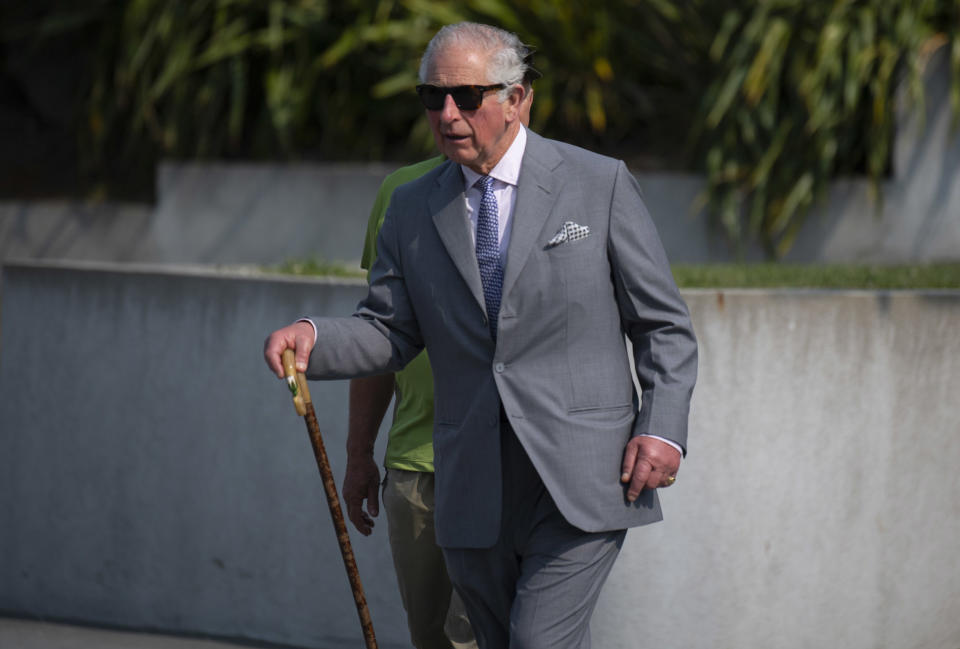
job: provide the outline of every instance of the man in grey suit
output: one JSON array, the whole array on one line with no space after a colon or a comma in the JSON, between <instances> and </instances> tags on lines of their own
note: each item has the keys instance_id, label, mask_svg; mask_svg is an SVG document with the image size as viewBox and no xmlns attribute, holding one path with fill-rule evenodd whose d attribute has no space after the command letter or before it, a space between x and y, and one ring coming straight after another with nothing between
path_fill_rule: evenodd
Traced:
<instances>
[{"instance_id":1,"label":"man in grey suit","mask_svg":"<svg viewBox=\"0 0 960 649\"><path fill-rule=\"evenodd\" d=\"M426 346L435 374L435 520L437 540L482 648L589 648L589 619L628 529L661 519L656 490L673 484L686 444L689 404L696 376L697 348L689 317L636 182L622 162L542 138L519 124L525 49L515 35L484 25L462 23L441 28L423 55L418 90L439 148L449 161L395 191L379 237L369 293L352 317L303 320L272 333L264 345L269 368L282 377L280 354L294 348L298 367L312 379L347 378L397 370ZM635 394L623 336L631 343L641 395Z\"/></svg>"}]
</instances>

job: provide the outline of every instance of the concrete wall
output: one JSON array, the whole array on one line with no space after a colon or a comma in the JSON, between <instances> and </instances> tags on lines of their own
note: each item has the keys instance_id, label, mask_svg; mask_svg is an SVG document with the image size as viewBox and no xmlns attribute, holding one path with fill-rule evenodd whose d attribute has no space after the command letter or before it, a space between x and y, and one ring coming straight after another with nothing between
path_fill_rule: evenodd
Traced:
<instances>
[{"instance_id":1,"label":"concrete wall","mask_svg":"<svg viewBox=\"0 0 960 649\"><path fill-rule=\"evenodd\" d=\"M700 342L700 375L692 407L690 449L675 486L664 492L665 523L629 533L627 545L604 592L593 624L596 647L629 649L641 646L693 649L819 649L956 649L960 644L960 563L957 559L960 519L960 412L956 395L960 371L960 292L894 292L699 291L686 293Z\"/></svg>"},{"instance_id":2,"label":"concrete wall","mask_svg":"<svg viewBox=\"0 0 960 649\"><path fill-rule=\"evenodd\" d=\"M88 203L60 200L45 201L0 201L0 262L16 259L31 260L74 260L128 262L142 261L156 256L156 247L148 233L154 218L154 206L134 203Z\"/></svg>"},{"instance_id":3,"label":"concrete wall","mask_svg":"<svg viewBox=\"0 0 960 649\"><path fill-rule=\"evenodd\" d=\"M318 258L358 265L370 209L381 181L396 165L316 164L217 164L161 163L157 173L157 205L58 201L0 202L0 264L5 260L55 260L225 265L274 264L292 258Z\"/></svg>"},{"instance_id":4,"label":"concrete wall","mask_svg":"<svg viewBox=\"0 0 960 649\"><path fill-rule=\"evenodd\" d=\"M269 331L307 312L349 313L363 294L363 284L219 278L210 273L177 274L50 267L7 267L3 275L0 347L0 611L105 624L260 639L286 644L330 648L356 646L360 628L303 419L296 416L285 384L268 373L262 360L262 342ZM382 519L374 537L353 539L376 627L385 648L403 646L404 622ZM346 382L319 384L311 391L332 464L343 479Z\"/></svg>"},{"instance_id":5,"label":"concrete wall","mask_svg":"<svg viewBox=\"0 0 960 649\"><path fill-rule=\"evenodd\" d=\"M161 165L158 174L158 203L151 235L157 243L158 256L150 261L195 263L272 264L292 257L307 258L315 256L358 264L370 209L382 180L395 166L380 165L316 164L283 165L275 164L167 164Z\"/></svg>"},{"instance_id":6,"label":"concrete wall","mask_svg":"<svg viewBox=\"0 0 960 649\"><path fill-rule=\"evenodd\" d=\"M359 628L302 422L294 413L284 387L265 370L260 355L264 334L302 313L346 314L361 295L363 285L128 269L17 265L4 269L0 361L0 611L105 624L237 637L328 649L359 645ZM960 362L960 292L846 293L830 292L686 291L701 345L701 374L691 414L690 452L676 485L663 494L666 522L631 532L594 617L593 636L596 647L733 648L956 649L960 646L960 563L955 558L960 529L960 411L956 399ZM352 535L381 647L404 647L405 631L382 520L371 538ZM313 394L335 473L343 478L346 383L314 383Z\"/></svg>"}]
</instances>

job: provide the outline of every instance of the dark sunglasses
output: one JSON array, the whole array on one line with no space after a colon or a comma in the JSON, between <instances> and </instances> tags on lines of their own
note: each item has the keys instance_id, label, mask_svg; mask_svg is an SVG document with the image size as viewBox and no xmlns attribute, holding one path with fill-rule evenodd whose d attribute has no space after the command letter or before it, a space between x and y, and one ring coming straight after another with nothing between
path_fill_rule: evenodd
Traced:
<instances>
[{"instance_id":1,"label":"dark sunglasses","mask_svg":"<svg viewBox=\"0 0 960 649\"><path fill-rule=\"evenodd\" d=\"M481 106L486 92L492 90L506 88L504 83L489 85L464 85L452 87L444 87L427 84L416 85L416 90L426 110L442 110L446 95L450 94L459 110L476 110Z\"/></svg>"}]
</instances>

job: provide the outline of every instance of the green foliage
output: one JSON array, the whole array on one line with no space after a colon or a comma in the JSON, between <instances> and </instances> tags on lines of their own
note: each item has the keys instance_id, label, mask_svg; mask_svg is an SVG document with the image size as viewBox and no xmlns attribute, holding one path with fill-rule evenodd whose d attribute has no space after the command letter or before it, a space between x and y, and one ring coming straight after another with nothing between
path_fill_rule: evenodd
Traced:
<instances>
[{"instance_id":1,"label":"green foliage","mask_svg":"<svg viewBox=\"0 0 960 649\"><path fill-rule=\"evenodd\" d=\"M696 108L695 96L707 75L705 49L713 28L706 18L717 13L710 1L685 3L680 10L669 2L636 3L608 0L588 4L550 0L449 2L426 0L346 0L336 3L313 0L133 0L99 5L101 30L99 62L90 92L87 147L94 168L115 157L134 157L137 152L176 157L263 157L343 159L415 159L432 151L432 138L414 92L419 57L430 38L442 24L470 19L497 24L516 32L539 51L535 63L545 75L538 85L533 120L539 131L630 158L645 150L680 163L684 151L675 134L686 130ZM73 16L58 12L48 22L70 22Z\"/></svg>"},{"instance_id":2,"label":"green foliage","mask_svg":"<svg viewBox=\"0 0 960 649\"><path fill-rule=\"evenodd\" d=\"M593 0L464 0L90 0L78 8L59 8L33 27L37 39L49 38L79 25L97 32L98 62L92 74L82 139L92 175L115 165L159 157L360 160L416 160L433 151L432 138L413 90L420 53L440 25L466 19L497 24L513 31L537 49L535 64L545 75L536 85L532 124L541 133L626 159L634 167L684 168L705 172L709 182L704 201L720 231L739 249L759 240L774 259L789 250L809 210L833 177L866 173L877 187L889 168L899 87L916 102L923 102L921 70L933 50L951 47L953 108L960 111L960 5L954 0Z\"/></svg>"},{"instance_id":3,"label":"green foliage","mask_svg":"<svg viewBox=\"0 0 960 649\"><path fill-rule=\"evenodd\" d=\"M804 221L805 212L823 192L829 180L843 174L867 173L876 191L889 169L898 86L904 81L910 98L922 107L922 69L931 52L957 37L957 3L944 0L893 2L886 0L811 2L804 0L757 1L728 9L709 51L718 75L703 97L695 136L709 181L709 204L730 240L740 244L760 239L774 258L788 252ZM960 62L954 49L953 75L960 75ZM958 108L957 86L954 82L954 109Z\"/></svg>"},{"instance_id":4,"label":"green foliage","mask_svg":"<svg viewBox=\"0 0 960 649\"><path fill-rule=\"evenodd\" d=\"M406 142L410 124L421 112L413 102L395 103L383 89L409 73L410 52L423 48L432 31L429 25L410 24L404 32L390 22L391 2L302 0L297 2L246 0L133 0L104 8L100 60L90 98L90 149L97 163L107 156L147 147L159 155L179 157L364 157L375 158L390 154L390 142Z\"/></svg>"}]
</instances>

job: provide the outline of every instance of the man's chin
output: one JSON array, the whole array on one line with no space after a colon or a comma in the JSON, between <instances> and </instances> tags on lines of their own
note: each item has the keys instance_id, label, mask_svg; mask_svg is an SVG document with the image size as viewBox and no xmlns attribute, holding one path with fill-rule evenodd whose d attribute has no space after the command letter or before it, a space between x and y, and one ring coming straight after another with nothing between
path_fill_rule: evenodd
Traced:
<instances>
[{"instance_id":1,"label":"man's chin","mask_svg":"<svg viewBox=\"0 0 960 649\"><path fill-rule=\"evenodd\" d=\"M446 147L443 153L448 159L456 163L467 166L469 167L476 159L476 155L471 155L459 149L450 147Z\"/></svg>"},{"instance_id":2,"label":"man's chin","mask_svg":"<svg viewBox=\"0 0 960 649\"><path fill-rule=\"evenodd\" d=\"M448 158L461 160L475 158L477 154L470 137L466 137L458 139L453 139L444 137L439 139L438 144Z\"/></svg>"}]
</instances>

